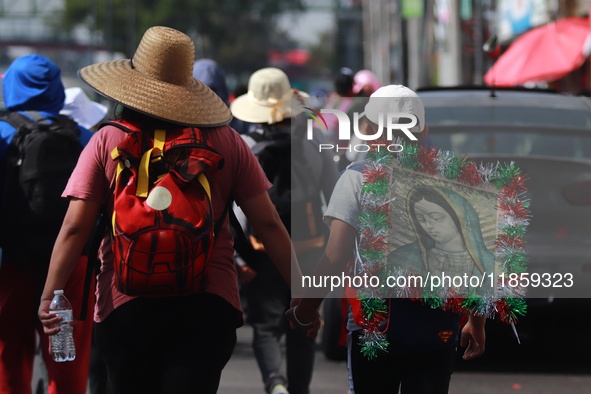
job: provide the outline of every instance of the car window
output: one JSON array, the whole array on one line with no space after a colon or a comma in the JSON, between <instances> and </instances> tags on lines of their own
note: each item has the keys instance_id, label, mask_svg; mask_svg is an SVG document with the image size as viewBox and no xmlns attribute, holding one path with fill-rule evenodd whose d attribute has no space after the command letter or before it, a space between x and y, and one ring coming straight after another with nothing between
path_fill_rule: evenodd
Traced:
<instances>
[{"instance_id":1,"label":"car window","mask_svg":"<svg viewBox=\"0 0 591 394\"><path fill-rule=\"evenodd\" d=\"M586 128L591 128L591 111L573 110L561 108L531 107L522 107L518 106L510 107L493 106L481 107L441 107L435 106L426 108L426 122L430 125L480 124L491 125L526 125L530 126L535 125Z\"/></svg>"},{"instance_id":2,"label":"car window","mask_svg":"<svg viewBox=\"0 0 591 394\"><path fill-rule=\"evenodd\" d=\"M485 132L477 130L470 130L458 132L439 132L435 126L429 133L431 145L439 149L448 150L462 154L496 154L520 156L527 155L536 155L584 159L591 159L591 132L589 136L580 134L556 135L549 133L521 132L517 130L493 132Z\"/></svg>"}]
</instances>

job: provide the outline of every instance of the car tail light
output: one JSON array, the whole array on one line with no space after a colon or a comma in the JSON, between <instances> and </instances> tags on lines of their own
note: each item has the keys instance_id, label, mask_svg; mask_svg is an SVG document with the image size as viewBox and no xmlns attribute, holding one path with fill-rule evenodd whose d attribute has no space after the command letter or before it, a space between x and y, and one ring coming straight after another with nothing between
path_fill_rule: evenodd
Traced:
<instances>
[{"instance_id":1,"label":"car tail light","mask_svg":"<svg viewBox=\"0 0 591 394\"><path fill-rule=\"evenodd\" d=\"M591 181L582 182L570 185L562 189L562 195L567 202L573 205L591 205Z\"/></svg>"}]
</instances>

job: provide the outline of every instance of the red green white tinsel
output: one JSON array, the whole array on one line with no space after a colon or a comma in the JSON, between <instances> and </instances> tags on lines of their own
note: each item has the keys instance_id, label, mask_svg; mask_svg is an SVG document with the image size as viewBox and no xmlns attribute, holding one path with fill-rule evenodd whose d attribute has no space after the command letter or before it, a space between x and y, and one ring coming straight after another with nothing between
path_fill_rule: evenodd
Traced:
<instances>
[{"instance_id":1,"label":"red green white tinsel","mask_svg":"<svg viewBox=\"0 0 591 394\"><path fill-rule=\"evenodd\" d=\"M403 150L395 155L384 149L370 151L364 168L360 215L360 233L355 274L378 276L382 281L388 275L405 275L404 268L387 268L388 242L391 226L391 175L393 166L438 178L454 181L470 186L496 190L498 194L498 227L495 256L501 275L497 272L496 278L504 277L506 282L511 273L519 274L526 271L527 265L524 236L529 222L529 202L524 198L526 178L514 163L477 164L465 157L454 153L407 143L401 139L395 142L403 146ZM525 315L526 307L524 289L519 286L508 286L504 283L496 282L495 291L485 295L470 294L459 297L452 288L438 288L431 292L428 288L399 287L392 290L396 297L413 299L434 308L497 319L514 327L519 317ZM361 339L362 352L369 359L374 359L382 352L387 351L388 343L385 332L388 322L388 304L381 289L369 288L356 289L363 316L362 326L364 330Z\"/></svg>"}]
</instances>

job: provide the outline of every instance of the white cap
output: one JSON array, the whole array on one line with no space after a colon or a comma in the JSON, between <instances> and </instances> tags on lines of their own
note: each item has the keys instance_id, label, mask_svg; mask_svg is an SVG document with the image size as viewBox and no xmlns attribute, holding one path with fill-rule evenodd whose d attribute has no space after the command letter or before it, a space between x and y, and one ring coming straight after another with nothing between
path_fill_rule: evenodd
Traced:
<instances>
[{"instance_id":1,"label":"white cap","mask_svg":"<svg viewBox=\"0 0 591 394\"><path fill-rule=\"evenodd\" d=\"M102 104L90 100L81 88L77 87L73 87L64 90L66 95L64 108L60 112L61 114L68 115L84 128L89 129L96 125L104 118L108 111L108 107Z\"/></svg>"},{"instance_id":2,"label":"white cap","mask_svg":"<svg viewBox=\"0 0 591 394\"><path fill-rule=\"evenodd\" d=\"M407 87L402 85L388 85L378 88L370 97L368 102L365 107L365 116L374 123L378 124L380 115L388 113L397 114L411 114L417 117L417 125L409 130L414 133L421 133L425 127L425 109L422 101L416 93Z\"/></svg>"},{"instance_id":3,"label":"white cap","mask_svg":"<svg viewBox=\"0 0 591 394\"><path fill-rule=\"evenodd\" d=\"M54 290L54 295L61 295L65 292L63 290Z\"/></svg>"}]
</instances>

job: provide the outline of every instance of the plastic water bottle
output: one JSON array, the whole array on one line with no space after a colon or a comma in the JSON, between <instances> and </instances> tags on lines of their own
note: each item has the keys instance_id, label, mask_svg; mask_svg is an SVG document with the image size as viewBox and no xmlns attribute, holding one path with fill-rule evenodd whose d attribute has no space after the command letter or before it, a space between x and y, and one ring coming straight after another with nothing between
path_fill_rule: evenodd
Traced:
<instances>
[{"instance_id":1,"label":"plastic water bottle","mask_svg":"<svg viewBox=\"0 0 591 394\"><path fill-rule=\"evenodd\" d=\"M53 298L50 305L50 312L62 318L61 325L61 329L59 333L51 336L52 346L52 354L54 361L60 362L71 361L75 359L76 355L75 345L73 337L73 327L68 323L73 320L73 312L71 304L65 296L63 290L55 290Z\"/></svg>"}]
</instances>

